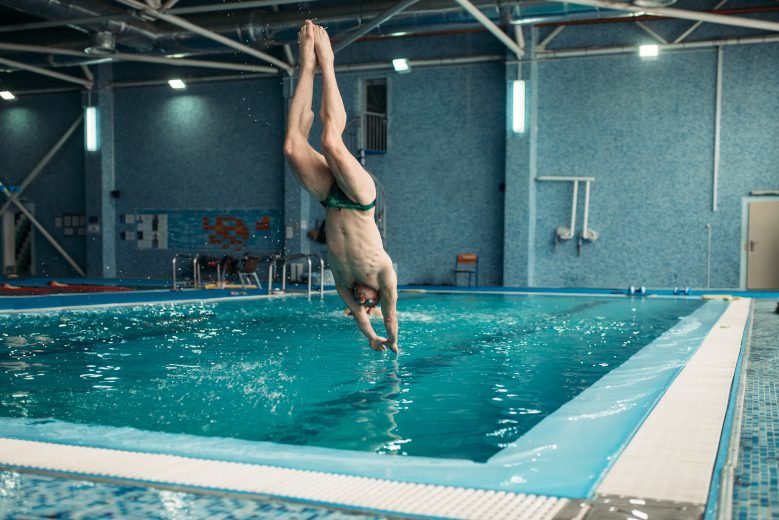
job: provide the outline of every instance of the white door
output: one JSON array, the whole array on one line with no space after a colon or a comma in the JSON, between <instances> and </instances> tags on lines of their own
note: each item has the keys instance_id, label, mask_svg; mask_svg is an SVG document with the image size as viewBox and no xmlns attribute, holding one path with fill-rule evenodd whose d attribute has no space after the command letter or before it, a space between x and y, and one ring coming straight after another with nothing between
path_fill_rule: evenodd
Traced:
<instances>
[{"instance_id":1,"label":"white door","mask_svg":"<svg viewBox=\"0 0 779 520\"><path fill-rule=\"evenodd\" d=\"M775 200L768 201L757 201L749 203L748 218L747 265L747 289L762 290L779 289L779 201Z\"/></svg>"}]
</instances>

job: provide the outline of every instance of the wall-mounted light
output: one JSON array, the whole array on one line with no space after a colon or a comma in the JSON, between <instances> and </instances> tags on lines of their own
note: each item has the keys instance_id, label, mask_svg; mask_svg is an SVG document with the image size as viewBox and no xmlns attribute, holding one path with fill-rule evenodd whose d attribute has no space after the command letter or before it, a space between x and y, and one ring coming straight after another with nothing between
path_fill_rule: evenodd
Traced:
<instances>
[{"instance_id":1,"label":"wall-mounted light","mask_svg":"<svg viewBox=\"0 0 779 520\"><path fill-rule=\"evenodd\" d=\"M525 80L514 80L512 86L512 128L514 133L524 133L525 129Z\"/></svg>"},{"instance_id":2,"label":"wall-mounted light","mask_svg":"<svg viewBox=\"0 0 779 520\"><path fill-rule=\"evenodd\" d=\"M86 150L92 152L97 151L98 147L97 109L96 107L88 106L85 110L85 142Z\"/></svg>"},{"instance_id":3,"label":"wall-mounted light","mask_svg":"<svg viewBox=\"0 0 779 520\"><path fill-rule=\"evenodd\" d=\"M409 61L404 58L400 58L398 59L393 59L392 64L395 71L399 73L408 73L412 70Z\"/></svg>"},{"instance_id":4,"label":"wall-mounted light","mask_svg":"<svg viewBox=\"0 0 779 520\"><path fill-rule=\"evenodd\" d=\"M185 89L186 87L185 83L180 79L172 79L168 81L169 85L174 89Z\"/></svg>"},{"instance_id":5,"label":"wall-mounted light","mask_svg":"<svg viewBox=\"0 0 779 520\"><path fill-rule=\"evenodd\" d=\"M657 57L659 53L659 49L658 45L651 44L649 45L641 45L639 48L639 56L643 58Z\"/></svg>"},{"instance_id":6,"label":"wall-mounted light","mask_svg":"<svg viewBox=\"0 0 779 520\"><path fill-rule=\"evenodd\" d=\"M8 101L16 99L14 95L9 91L0 91L0 97L4 100L8 100Z\"/></svg>"}]
</instances>

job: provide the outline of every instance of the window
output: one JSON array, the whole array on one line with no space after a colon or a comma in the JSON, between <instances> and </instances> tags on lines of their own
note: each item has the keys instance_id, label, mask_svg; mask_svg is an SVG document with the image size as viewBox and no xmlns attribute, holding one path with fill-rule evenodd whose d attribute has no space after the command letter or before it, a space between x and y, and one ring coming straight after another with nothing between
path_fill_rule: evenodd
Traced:
<instances>
[{"instance_id":1,"label":"window","mask_svg":"<svg viewBox=\"0 0 779 520\"><path fill-rule=\"evenodd\" d=\"M363 96L364 102L362 120L362 147L366 153L386 153L387 147L387 114L388 110L387 95L387 79L377 79L365 81Z\"/></svg>"}]
</instances>

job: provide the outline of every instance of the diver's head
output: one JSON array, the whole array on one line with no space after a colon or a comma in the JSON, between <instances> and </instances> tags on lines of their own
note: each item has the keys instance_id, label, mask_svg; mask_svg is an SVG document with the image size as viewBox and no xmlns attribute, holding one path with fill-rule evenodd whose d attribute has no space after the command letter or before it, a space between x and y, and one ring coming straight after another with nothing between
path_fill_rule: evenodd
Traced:
<instances>
[{"instance_id":1,"label":"diver's head","mask_svg":"<svg viewBox=\"0 0 779 520\"><path fill-rule=\"evenodd\" d=\"M363 284L357 283L353 286L353 292L355 300L361 305L369 308L374 307L379 303L380 297L379 291Z\"/></svg>"}]
</instances>

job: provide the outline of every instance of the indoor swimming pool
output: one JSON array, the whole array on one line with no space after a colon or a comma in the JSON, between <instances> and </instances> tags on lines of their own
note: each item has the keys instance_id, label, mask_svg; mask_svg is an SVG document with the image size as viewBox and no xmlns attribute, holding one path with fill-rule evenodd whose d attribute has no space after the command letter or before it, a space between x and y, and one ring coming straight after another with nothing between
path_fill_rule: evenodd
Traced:
<instances>
[{"instance_id":1,"label":"indoor swimming pool","mask_svg":"<svg viewBox=\"0 0 779 520\"><path fill-rule=\"evenodd\" d=\"M434 297L406 296L400 316L402 356L381 356L371 351L343 312L336 296L312 303L301 298L76 311L0 317L3 378L2 410L5 417L57 420L72 423L353 450L375 453L465 459L482 463L700 306L701 300L634 300L604 298L444 295Z\"/></svg>"}]
</instances>

